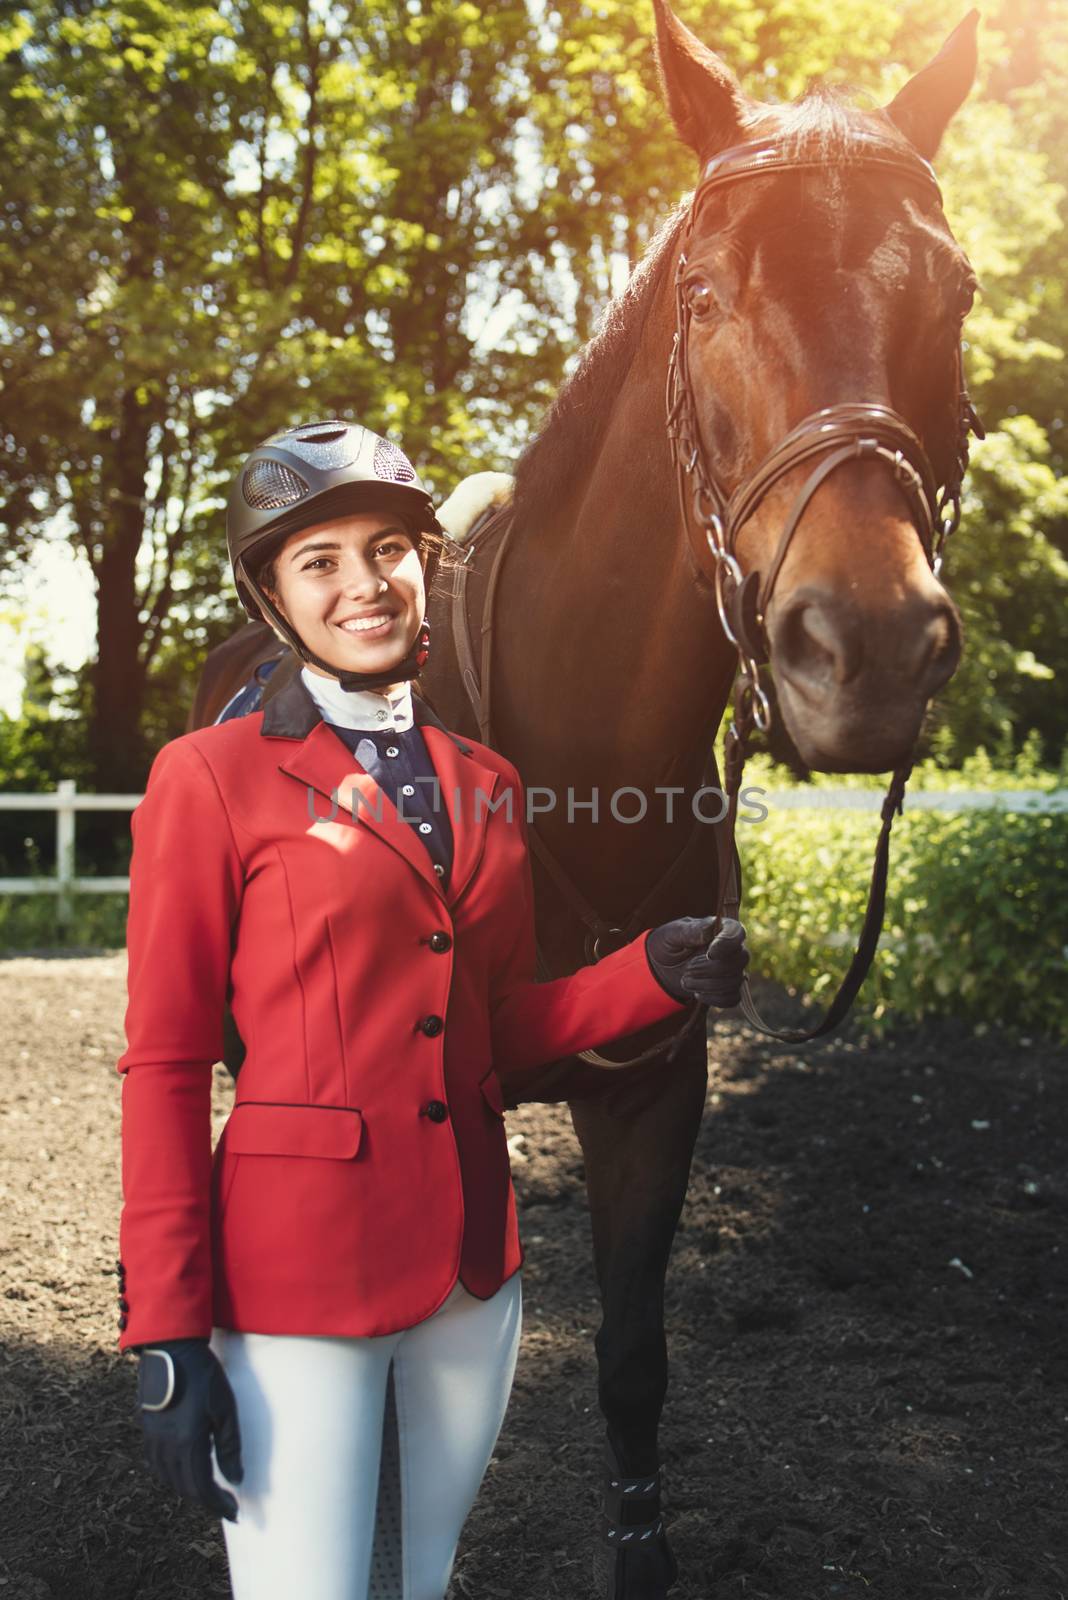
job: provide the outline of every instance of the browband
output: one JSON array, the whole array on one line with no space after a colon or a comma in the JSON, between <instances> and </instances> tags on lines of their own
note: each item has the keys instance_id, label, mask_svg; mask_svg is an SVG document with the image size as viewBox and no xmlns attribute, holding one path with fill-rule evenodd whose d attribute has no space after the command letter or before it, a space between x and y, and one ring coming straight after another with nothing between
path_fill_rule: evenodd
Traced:
<instances>
[{"instance_id":1,"label":"browband","mask_svg":"<svg viewBox=\"0 0 1068 1600\"><path fill-rule=\"evenodd\" d=\"M704 165L693 199L691 216L695 215L707 192L720 183L742 177L797 170L827 170L827 160L816 154L790 155L774 135L763 139L732 146L713 157ZM878 135L859 130L850 133L848 143L856 152L844 166L879 166L920 184L942 204L942 193L933 168L928 161L917 153L904 150L896 151Z\"/></svg>"}]
</instances>

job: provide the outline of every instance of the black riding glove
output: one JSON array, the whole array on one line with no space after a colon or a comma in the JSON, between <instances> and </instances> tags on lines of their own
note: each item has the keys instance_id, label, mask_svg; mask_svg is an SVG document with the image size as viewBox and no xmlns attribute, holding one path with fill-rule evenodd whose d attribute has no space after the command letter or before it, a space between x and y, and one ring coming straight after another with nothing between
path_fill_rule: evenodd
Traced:
<instances>
[{"instance_id":1,"label":"black riding glove","mask_svg":"<svg viewBox=\"0 0 1068 1600\"><path fill-rule=\"evenodd\" d=\"M675 999L681 1001L696 1000L707 1006L732 1007L740 1002L742 977L749 960L744 927L736 919L724 918L719 934L709 943L716 919L684 917L652 929L645 944L651 970L664 989Z\"/></svg>"},{"instance_id":2,"label":"black riding glove","mask_svg":"<svg viewBox=\"0 0 1068 1600\"><path fill-rule=\"evenodd\" d=\"M205 1338L184 1338L141 1347L137 1397L145 1444L145 1458L154 1474L183 1497L199 1503L215 1515L237 1521L237 1500L218 1485L212 1473L211 1446L213 1435L219 1468L231 1483L240 1483L243 1475L236 1401L224 1369Z\"/></svg>"}]
</instances>

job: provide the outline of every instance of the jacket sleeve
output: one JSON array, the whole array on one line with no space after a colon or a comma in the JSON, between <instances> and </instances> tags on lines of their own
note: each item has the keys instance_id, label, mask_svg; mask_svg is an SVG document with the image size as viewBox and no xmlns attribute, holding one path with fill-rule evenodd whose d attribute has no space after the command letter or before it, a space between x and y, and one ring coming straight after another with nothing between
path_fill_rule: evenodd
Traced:
<instances>
[{"instance_id":1,"label":"jacket sleeve","mask_svg":"<svg viewBox=\"0 0 1068 1600\"><path fill-rule=\"evenodd\" d=\"M227 814L210 767L196 748L181 738L164 747L153 762L144 796L130 818L133 838L127 930L128 971L127 1048L116 1065L122 1076L122 1181L124 1201L120 1224L120 1258L125 1269L125 1322L119 1342L122 1349L154 1340L210 1335L212 1325L210 1096L213 1065L223 1054L222 1028L234 931L240 907L244 873Z\"/></svg>"},{"instance_id":2,"label":"jacket sleeve","mask_svg":"<svg viewBox=\"0 0 1068 1600\"><path fill-rule=\"evenodd\" d=\"M685 1013L690 1007L669 995L654 976L645 952L648 929L617 951L569 976L543 983L535 982L536 960L533 887L525 813L525 793L514 769L510 780L518 799L519 824L525 848L515 893L514 938L503 954L491 981L491 1025L493 1054L498 1074L510 1092L522 1092L522 1073L578 1051L596 1048L670 1016Z\"/></svg>"}]
</instances>

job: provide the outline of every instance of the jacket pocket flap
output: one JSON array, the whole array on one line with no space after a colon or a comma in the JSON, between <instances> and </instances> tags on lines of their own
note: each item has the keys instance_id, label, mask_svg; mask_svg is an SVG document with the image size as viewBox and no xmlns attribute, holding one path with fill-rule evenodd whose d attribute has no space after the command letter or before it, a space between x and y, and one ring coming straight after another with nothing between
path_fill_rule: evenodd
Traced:
<instances>
[{"instance_id":1,"label":"jacket pocket flap","mask_svg":"<svg viewBox=\"0 0 1068 1600\"><path fill-rule=\"evenodd\" d=\"M356 1109L272 1103L240 1102L234 1108L224 1130L226 1150L232 1154L304 1156L346 1159L354 1157L359 1149L362 1132L362 1115Z\"/></svg>"},{"instance_id":2,"label":"jacket pocket flap","mask_svg":"<svg viewBox=\"0 0 1068 1600\"><path fill-rule=\"evenodd\" d=\"M505 1110L504 1100L499 1080L495 1072L491 1070L480 1082L479 1086L488 1105L496 1114L503 1117Z\"/></svg>"}]
</instances>

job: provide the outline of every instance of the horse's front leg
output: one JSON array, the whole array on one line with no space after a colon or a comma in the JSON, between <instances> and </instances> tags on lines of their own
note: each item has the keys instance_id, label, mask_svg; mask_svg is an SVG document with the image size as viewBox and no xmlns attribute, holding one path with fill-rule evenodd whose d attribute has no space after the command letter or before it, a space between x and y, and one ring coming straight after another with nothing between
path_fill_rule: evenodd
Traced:
<instances>
[{"instance_id":1,"label":"horse's front leg","mask_svg":"<svg viewBox=\"0 0 1068 1600\"><path fill-rule=\"evenodd\" d=\"M606 1474L602 1521L595 1564L597 1600L663 1600L678 1571L660 1522L658 1428L667 1386L667 1355L663 1311L665 1277L673 1239L684 1200L707 1088L707 1048L703 1029L683 1047L670 1067L662 1058L597 1097L572 1104L570 1113L583 1150L603 1319L596 1339L600 1405L607 1424Z\"/></svg>"}]
</instances>

